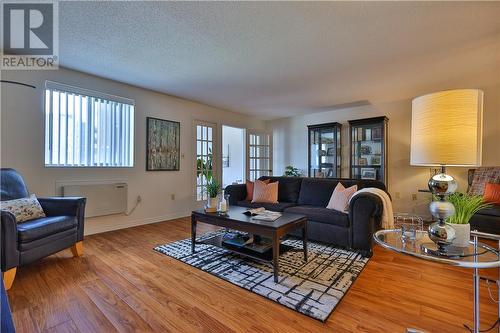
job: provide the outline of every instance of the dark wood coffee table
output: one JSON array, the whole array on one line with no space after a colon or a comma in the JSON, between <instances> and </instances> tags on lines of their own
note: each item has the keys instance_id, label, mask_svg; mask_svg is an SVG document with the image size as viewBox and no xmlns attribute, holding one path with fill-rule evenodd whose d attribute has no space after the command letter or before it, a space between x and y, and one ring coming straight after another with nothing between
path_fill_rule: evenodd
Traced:
<instances>
[{"instance_id":1,"label":"dark wood coffee table","mask_svg":"<svg viewBox=\"0 0 500 333\"><path fill-rule=\"evenodd\" d=\"M246 211L246 208L231 206L227 215L223 215L215 213L207 213L203 210L196 210L192 212L191 220L192 238L192 253L195 253L196 235L196 230L197 222L200 222L244 232L272 239L272 256L265 253L261 254L256 252L246 250L245 248L237 248L222 246L222 237L215 237L207 241L202 242L221 247L228 250L254 259L272 264L274 271L274 281L278 283L279 271L279 254L289 250L292 248L279 243L280 239L285 235L296 229L302 229L304 260L307 261L307 220L306 216L297 214L285 213L278 219L272 222L252 219L252 218L242 213Z\"/></svg>"}]
</instances>

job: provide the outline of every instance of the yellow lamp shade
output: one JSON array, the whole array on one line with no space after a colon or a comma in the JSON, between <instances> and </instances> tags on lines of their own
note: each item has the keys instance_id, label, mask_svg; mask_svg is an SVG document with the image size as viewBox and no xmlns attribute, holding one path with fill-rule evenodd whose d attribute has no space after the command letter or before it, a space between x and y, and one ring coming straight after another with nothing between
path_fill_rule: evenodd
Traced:
<instances>
[{"instance_id":1,"label":"yellow lamp shade","mask_svg":"<svg viewBox=\"0 0 500 333\"><path fill-rule=\"evenodd\" d=\"M480 166L482 159L482 153L483 91L476 89L457 89L432 93L415 98L412 102L411 154L410 165L429 166L441 165L456 166Z\"/></svg>"}]
</instances>

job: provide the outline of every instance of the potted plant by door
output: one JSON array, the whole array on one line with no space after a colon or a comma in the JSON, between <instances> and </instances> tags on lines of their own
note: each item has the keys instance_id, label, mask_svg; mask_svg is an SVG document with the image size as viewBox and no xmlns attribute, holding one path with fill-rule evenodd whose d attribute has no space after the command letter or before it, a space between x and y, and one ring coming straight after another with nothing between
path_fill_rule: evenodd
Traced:
<instances>
[{"instance_id":1,"label":"potted plant by door","mask_svg":"<svg viewBox=\"0 0 500 333\"><path fill-rule=\"evenodd\" d=\"M208 182L206 186L208 197L206 209L207 212L216 212L217 210L217 197L221 190L221 186L219 182L213 178L208 181Z\"/></svg>"},{"instance_id":2,"label":"potted plant by door","mask_svg":"<svg viewBox=\"0 0 500 333\"><path fill-rule=\"evenodd\" d=\"M454 228L456 233L455 238L453 241L453 245L461 247L467 247L470 240L470 226L469 222L472 216L478 211L485 208L489 208L491 205L483 202L482 196L476 195L470 195L459 193L455 193L447 197L447 200L453 204L455 208L455 214L447 218L446 222Z\"/></svg>"}]
</instances>

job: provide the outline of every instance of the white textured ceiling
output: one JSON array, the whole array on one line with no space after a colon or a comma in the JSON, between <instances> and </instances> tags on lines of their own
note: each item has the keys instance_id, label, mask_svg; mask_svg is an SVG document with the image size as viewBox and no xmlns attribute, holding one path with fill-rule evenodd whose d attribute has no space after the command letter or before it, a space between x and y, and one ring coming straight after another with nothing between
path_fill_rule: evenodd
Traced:
<instances>
[{"instance_id":1,"label":"white textured ceiling","mask_svg":"<svg viewBox=\"0 0 500 333\"><path fill-rule=\"evenodd\" d=\"M333 108L340 106L408 98L432 88L441 89L458 82L485 84L500 77L500 2L454 2L204 2L61 2L59 18L60 32L60 61L62 66L239 112L270 118Z\"/></svg>"}]
</instances>

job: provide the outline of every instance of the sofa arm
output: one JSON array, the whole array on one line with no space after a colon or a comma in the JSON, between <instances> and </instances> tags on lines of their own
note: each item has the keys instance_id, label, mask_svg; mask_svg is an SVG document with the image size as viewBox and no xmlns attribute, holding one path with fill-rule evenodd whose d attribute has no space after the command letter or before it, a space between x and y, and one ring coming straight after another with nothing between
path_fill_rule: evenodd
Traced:
<instances>
[{"instance_id":1,"label":"sofa arm","mask_svg":"<svg viewBox=\"0 0 500 333\"><path fill-rule=\"evenodd\" d=\"M352 199L349 206L349 213L350 225L349 229L351 246L354 249L361 250L363 254L370 256L372 252L373 238L374 232L380 229L380 224L383 207L382 200L375 194L365 192L355 195Z\"/></svg>"},{"instance_id":2,"label":"sofa arm","mask_svg":"<svg viewBox=\"0 0 500 333\"><path fill-rule=\"evenodd\" d=\"M11 213L3 210L1 212L1 235L1 246L0 250L1 266L1 271L6 271L12 268L19 266L19 254L17 241L18 237L17 230L17 224L15 216Z\"/></svg>"},{"instance_id":3,"label":"sofa arm","mask_svg":"<svg viewBox=\"0 0 500 333\"><path fill-rule=\"evenodd\" d=\"M245 199L247 194L246 191L246 184L236 184L234 185L230 185L226 186L224 190L224 194L228 194L230 195L229 200L229 204L232 205L236 205L238 201L241 201Z\"/></svg>"},{"instance_id":4,"label":"sofa arm","mask_svg":"<svg viewBox=\"0 0 500 333\"><path fill-rule=\"evenodd\" d=\"M78 222L77 241L83 240L84 226L84 214L85 210L86 198L80 197L48 197L46 198L38 198L38 202L39 201L44 211L47 216L60 216L64 215L77 217Z\"/></svg>"}]
</instances>

